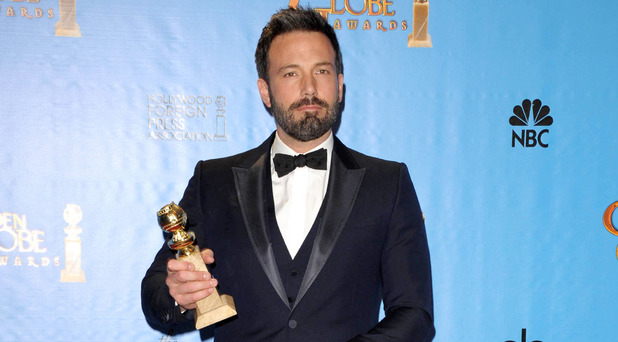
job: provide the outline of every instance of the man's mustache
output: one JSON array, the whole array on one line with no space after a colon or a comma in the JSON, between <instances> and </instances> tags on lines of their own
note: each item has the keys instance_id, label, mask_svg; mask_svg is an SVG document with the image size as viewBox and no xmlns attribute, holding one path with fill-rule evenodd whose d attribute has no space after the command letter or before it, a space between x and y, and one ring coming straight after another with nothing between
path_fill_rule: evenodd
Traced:
<instances>
[{"instance_id":1,"label":"man's mustache","mask_svg":"<svg viewBox=\"0 0 618 342\"><path fill-rule=\"evenodd\" d=\"M318 105L327 109L329 108L329 104L325 101L315 96L311 97L312 98L306 97L301 99L291 104L289 108L290 111L293 110L297 109L303 106L312 105Z\"/></svg>"}]
</instances>

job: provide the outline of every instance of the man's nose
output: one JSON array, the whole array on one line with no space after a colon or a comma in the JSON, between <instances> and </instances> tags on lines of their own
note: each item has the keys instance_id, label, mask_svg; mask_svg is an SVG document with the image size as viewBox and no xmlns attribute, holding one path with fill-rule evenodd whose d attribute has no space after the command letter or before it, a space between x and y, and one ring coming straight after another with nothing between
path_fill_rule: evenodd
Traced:
<instances>
[{"instance_id":1,"label":"man's nose","mask_svg":"<svg viewBox=\"0 0 618 342\"><path fill-rule=\"evenodd\" d=\"M302 80L301 89L301 95L304 96L315 96L316 94L316 82L315 78L311 75L307 76L304 76Z\"/></svg>"}]
</instances>

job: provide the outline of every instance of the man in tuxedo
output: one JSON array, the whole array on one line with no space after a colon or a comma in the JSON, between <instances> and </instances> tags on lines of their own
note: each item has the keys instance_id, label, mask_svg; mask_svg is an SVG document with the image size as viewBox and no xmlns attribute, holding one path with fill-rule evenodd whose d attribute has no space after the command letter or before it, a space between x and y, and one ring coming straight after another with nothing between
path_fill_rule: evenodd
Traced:
<instances>
[{"instance_id":1,"label":"man in tuxedo","mask_svg":"<svg viewBox=\"0 0 618 342\"><path fill-rule=\"evenodd\" d=\"M142 281L142 304L145 317L151 326L165 332L171 330L180 331L193 325L195 302L211 294L215 285L234 298L238 315L213 326L215 341L431 341L434 335L431 276L429 254L423 217L406 165L373 158L347 148L333 134L332 127L336 122L343 93L343 67L339 45L333 28L315 10L289 8L276 13L264 29L256 50L259 94L276 121L276 131L259 147L231 157L199 162L179 205L187 212L187 228L195 233L202 255L216 279L208 272L199 272L189 263L174 259L173 252L164 244ZM379 320L380 301L384 303L385 318Z\"/></svg>"}]
</instances>

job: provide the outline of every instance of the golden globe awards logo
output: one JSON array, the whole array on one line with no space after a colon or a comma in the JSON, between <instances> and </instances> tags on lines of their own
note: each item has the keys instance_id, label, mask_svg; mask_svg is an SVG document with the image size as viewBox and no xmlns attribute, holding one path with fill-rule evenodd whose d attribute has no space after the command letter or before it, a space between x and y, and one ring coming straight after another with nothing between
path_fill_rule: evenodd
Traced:
<instances>
[{"instance_id":1,"label":"golden globe awards logo","mask_svg":"<svg viewBox=\"0 0 618 342\"><path fill-rule=\"evenodd\" d=\"M6 4L4 8L2 5L2 0L0 0L0 11L7 17L19 17L27 19L33 19L46 18L50 19L54 17L54 12L52 8L48 8L46 9L41 7L41 0L5 0Z\"/></svg>"},{"instance_id":2,"label":"golden globe awards logo","mask_svg":"<svg viewBox=\"0 0 618 342\"><path fill-rule=\"evenodd\" d=\"M37 268L56 267L60 266L60 258L57 256L50 256L47 252L47 248L45 242L45 231L37 229L29 229L27 222L27 215L9 212L4 212L0 214L0 268L9 267L21 267L23 266Z\"/></svg>"},{"instance_id":3,"label":"golden globe awards logo","mask_svg":"<svg viewBox=\"0 0 618 342\"><path fill-rule=\"evenodd\" d=\"M399 30L408 30L408 22L405 20L397 21L393 19L396 13L394 4L396 0L364 0L360 1L342 0L330 0L328 7L319 7L313 3L314 9L327 19L333 18L332 26L336 30L340 30L345 29L353 31L365 31L374 30L384 32ZM299 0L289 0L289 6L295 8L299 5ZM339 19L343 15L351 15L353 19ZM403 1L399 0L401 4Z\"/></svg>"},{"instance_id":4,"label":"golden globe awards logo","mask_svg":"<svg viewBox=\"0 0 618 342\"><path fill-rule=\"evenodd\" d=\"M61 266L61 258L57 256L51 256L45 241L46 231L35 229L29 229L27 221L27 215L10 212L2 212L0 216L0 271L7 269L19 267L25 267L36 269L57 268ZM82 219L82 211L79 205L67 204L63 213L63 218L68 225L64 228L64 247L65 257L64 268L60 272L60 282L86 282L85 276L81 266L81 240L79 236L83 229L77 225ZM52 234L58 234L57 230Z\"/></svg>"},{"instance_id":5,"label":"golden globe awards logo","mask_svg":"<svg viewBox=\"0 0 618 342\"><path fill-rule=\"evenodd\" d=\"M222 96L211 97L206 95L180 94L175 95L155 94L148 94L148 121L149 139L168 141L227 141L226 124L226 98Z\"/></svg>"},{"instance_id":6,"label":"golden globe awards logo","mask_svg":"<svg viewBox=\"0 0 618 342\"><path fill-rule=\"evenodd\" d=\"M428 22L429 4L428 0L412 0L413 4L411 7L409 1L395 0L331 0L326 7L320 7L311 3L314 9L330 22L335 30L364 31L392 32L409 30L408 16L413 14L413 25L412 32L407 35L407 47L432 47L431 38L428 32ZM289 7L297 8L300 0L289 0ZM395 19L397 9L404 12L404 18ZM326 3L326 0L321 0Z\"/></svg>"},{"instance_id":7,"label":"golden globe awards logo","mask_svg":"<svg viewBox=\"0 0 618 342\"><path fill-rule=\"evenodd\" d=\"M59 20L55 23L55 36L74 37L81 37L81 33L80 28L76 20L76 0L58 0L58 7L57 12L52 8L45 8L43 4L53 2L50 0L0 0L0 11L6 18L22 18L30 20L40 19L44 18L51 19L58 17ZM2 1L6 1L7 5L2 6ZM55 13L59 12L59 16Z\"/></svg>"}]
</instances>

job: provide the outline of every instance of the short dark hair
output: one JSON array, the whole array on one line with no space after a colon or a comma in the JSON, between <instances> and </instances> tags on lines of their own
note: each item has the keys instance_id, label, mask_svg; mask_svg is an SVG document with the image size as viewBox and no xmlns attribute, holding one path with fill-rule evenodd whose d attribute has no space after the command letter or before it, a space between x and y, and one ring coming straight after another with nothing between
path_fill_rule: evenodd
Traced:
<instances>
[{"instance_id":1,"label":"short dark hair","mask_svg":"<svg viewBox=\"0 0 618 342\"><path fill-rule=\"evenodd\" d=\"M303 31L310 32L319 32L324 34L330 41L335 53L335 70L337 74L343 74L343 66L341 53L339 44L334 30L327 20L316 11L309 7L305 8L299 6L298 8L289 7L291 8L282 9L273 15L267 25L263 28L261 36L258 42L255 54L255 61L258 74L258 77L263 79L269 82L268 71L268 52L273 40L279 35L291 32Z\"/></svg>"}]
</instances>

